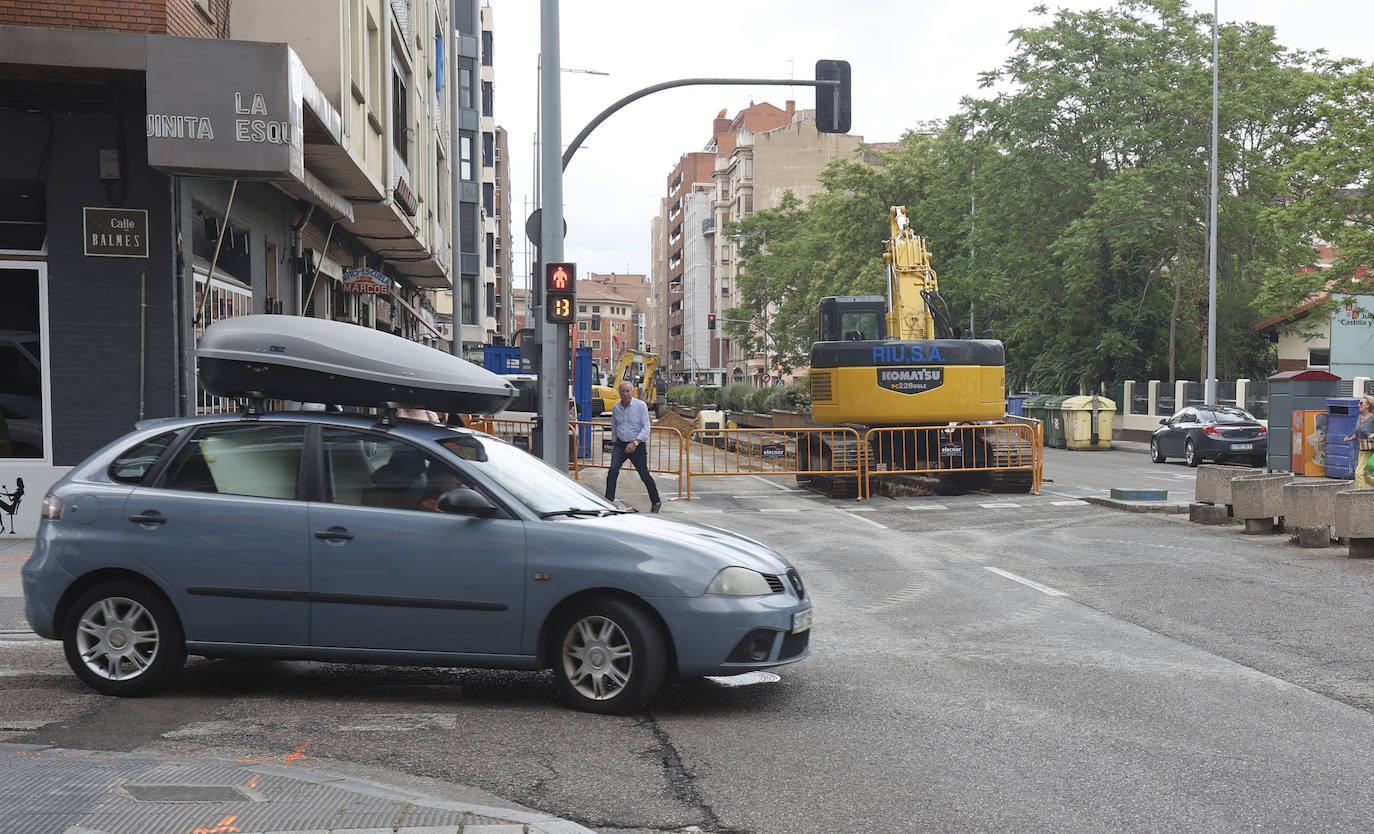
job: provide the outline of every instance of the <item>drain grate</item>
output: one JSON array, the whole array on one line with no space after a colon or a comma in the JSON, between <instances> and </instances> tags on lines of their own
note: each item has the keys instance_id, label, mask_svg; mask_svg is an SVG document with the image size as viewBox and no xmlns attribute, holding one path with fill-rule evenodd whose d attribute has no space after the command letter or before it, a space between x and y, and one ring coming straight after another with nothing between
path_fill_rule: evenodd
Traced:
<instances>
[{"instance_id":1,"label":"drain grate","mask_svg":"<svg viewBox=\"0 0 1374 834\"><path fill-rule=\"evenodd\" d=\"M123 789L137 801L152 802L241 802L252 800L237 788L226 786L124 784Z\"/></svg>"}]
</instances>

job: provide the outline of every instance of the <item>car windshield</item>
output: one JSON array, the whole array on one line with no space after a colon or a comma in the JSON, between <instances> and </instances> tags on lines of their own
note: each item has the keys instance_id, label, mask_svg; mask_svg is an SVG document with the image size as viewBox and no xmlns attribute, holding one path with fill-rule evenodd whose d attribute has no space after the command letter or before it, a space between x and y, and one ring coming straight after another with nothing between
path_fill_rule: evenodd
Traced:
<instances>
[{"instance_id":1,"label":"car windshield","mask_svg":"<svg viewBox=\"0 0 1374 834\"><path fill-rule=\"evenodd\" d=\"M1251 422L1257 422L1256 418L1247 412L1237 409L1215 409L1201 412L1202 421L1223 424Z\"/></svg>"},{"instance_id":2,"label":"car windshield","mask_svg":"<svg viewBox=\"0 0 1374 834\"><path fill-rule=\"evenodd\" d=\"M589 513L620 512L618 507L575 481L561 474L538 458L503 441L494 438L472 435L462 435L440 441L442 445L510 493L536 513L543 514L565 511L585 511Z\"/></svg>"}]
</instances>

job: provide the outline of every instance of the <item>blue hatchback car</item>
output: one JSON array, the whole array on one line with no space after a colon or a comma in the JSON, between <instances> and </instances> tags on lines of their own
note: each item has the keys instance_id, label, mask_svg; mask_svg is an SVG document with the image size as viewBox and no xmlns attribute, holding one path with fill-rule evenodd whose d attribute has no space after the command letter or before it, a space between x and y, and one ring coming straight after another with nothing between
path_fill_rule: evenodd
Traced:
<instances>
[{"instance_id":1,"label":"blue hatchback car","mask_svg":"<svg viewBox=\"0 0 1374 834\"><path fill-rule=\"evenodd\" d=\"M507 442L469 429L317 411L151 420L74 468L46 495L34 552L22 571L28 621L38 635L63 641L68 663L80 679L100 693L132 696L151 692L171 681L188 655L551 670L570 705L593 712L622 713L639 709L669 677L718 676L771 668L807 658L813 604L797 571L765 545L723 530L624 510Z\"/></svg>"}]
</instances>

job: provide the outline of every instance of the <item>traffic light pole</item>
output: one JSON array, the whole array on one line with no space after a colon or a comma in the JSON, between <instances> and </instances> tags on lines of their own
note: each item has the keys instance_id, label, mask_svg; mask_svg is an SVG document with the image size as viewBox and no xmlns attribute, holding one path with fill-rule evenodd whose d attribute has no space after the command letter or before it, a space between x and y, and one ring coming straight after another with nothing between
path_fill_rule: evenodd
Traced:
<instances>
[{"instance_id":1,"label":"traffic light pole","mask_svg":"<svg viewBox=\"0 0 1374 834\"><path fill-rule=\"evenodd\" d=\"M540 258L542 264L556 263L564 260L563 235L563 185L560 160L561 138L561 113L559 25L559 0L541 0L540 122L541 126L540 166L543 173L541 180ZM540 458L557 470L566 472L569 465L566 427L569 423L568 393L569 389L570 334L568 325L549 323L542 307L549 301L543 297L540 310L536 310L540 343L543 347L539 372ZM541 275L532 278L532 282L544 280Z\"/></svg>"}]
</instances>

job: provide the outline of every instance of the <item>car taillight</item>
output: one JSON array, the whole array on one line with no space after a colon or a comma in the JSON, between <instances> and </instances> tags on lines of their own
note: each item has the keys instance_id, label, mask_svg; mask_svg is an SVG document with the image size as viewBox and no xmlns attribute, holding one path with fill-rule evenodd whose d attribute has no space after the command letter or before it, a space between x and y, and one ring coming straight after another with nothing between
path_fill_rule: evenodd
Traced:
<instances>
[{"instance_id":1,"label":"car taillight","mask_svg":"<svg viewBox=\"0 0 1374 834\"><path fill-rule=\"evenodd\" d=\"M1267 427L1260 426L1257 431L1260 436L1267 435Z\"/></svg>"},{"instance_id":2,"label":"car taillight","mask_svg":"<svg viewBox=\"0 0 1374 834\"><path fill-rule=\"evenodd\" d=\"M44 519L56 520L61 518L63 506L63 500L59 497L50 493L44 497L41 507L41 518Z\"/></svg>"},{"instance_id":3,"label":"car taillight","mask_svg":"<svg viewBox=\"0 0 1374 834\"><path fill-rule=\"evenodd\" d=\"M1214 426L1208 426L1203 429L1204 433L1210 436L1220 437L1222 433L1220 429Z\"/></svg>"}]
</instances>

